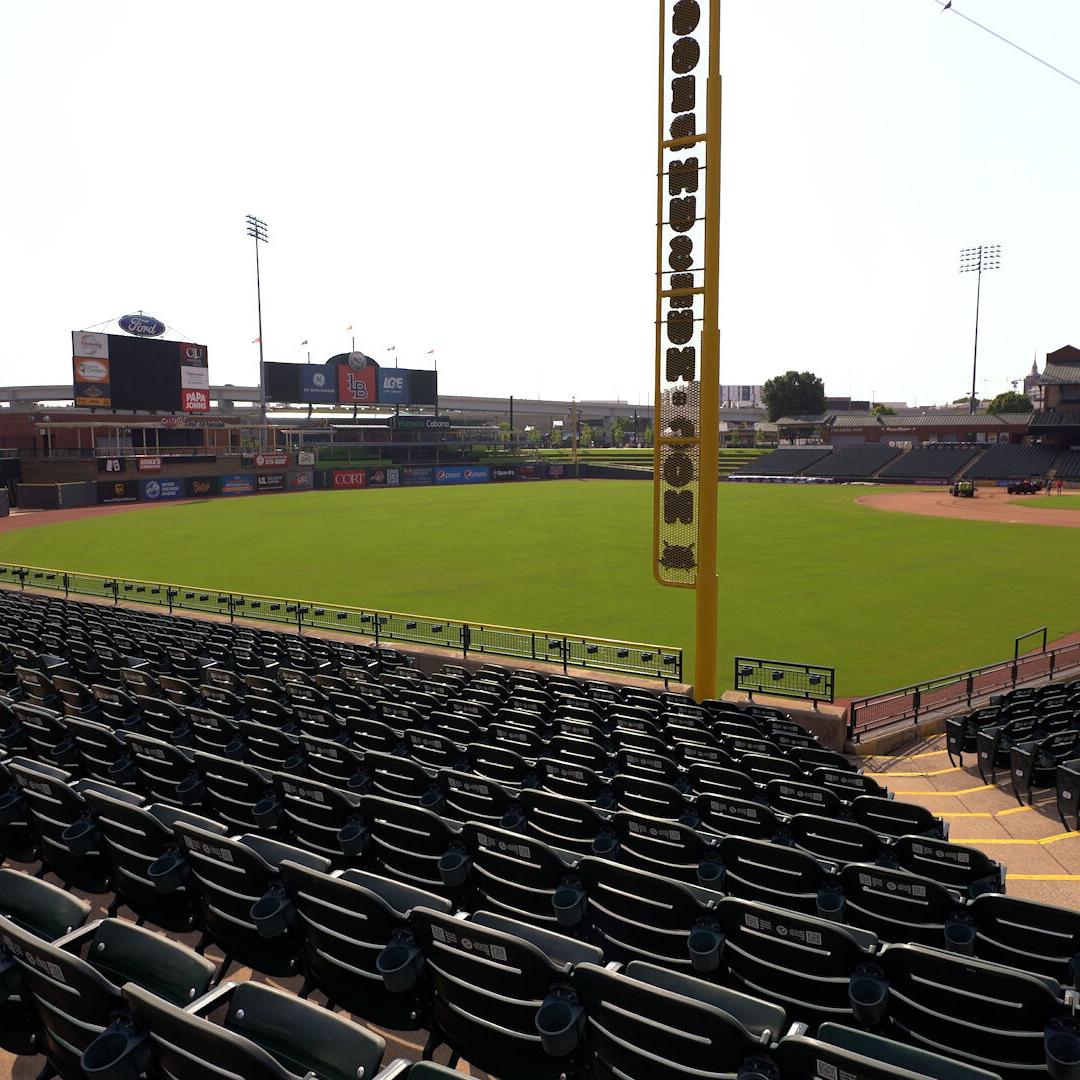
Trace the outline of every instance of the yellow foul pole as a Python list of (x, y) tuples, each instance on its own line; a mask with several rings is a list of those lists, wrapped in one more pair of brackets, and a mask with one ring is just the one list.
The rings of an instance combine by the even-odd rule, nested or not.
[(715, 697), (717, 689), (718, 641), (718, 583), (717, 560), (719, 437), (719, 337), (718, 314), (719, 285), (721, 156), (721, 78), (719, 68), (720, 0), (710, 0), (707, 93), (707, 113), (705, 207), (705, 284), (701, 346), (700, 389), (700, 486), (698, 514), (698, 575), (696, 589), (694, 690), (698, 699)]

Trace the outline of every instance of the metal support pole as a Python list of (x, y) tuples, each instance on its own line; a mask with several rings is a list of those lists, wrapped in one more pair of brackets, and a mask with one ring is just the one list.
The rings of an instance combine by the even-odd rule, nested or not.
[(976, 382), (977, 360), (979, 313), (981, 289), (982, 259), (980, 251), (979, 264), (977, 274), (977, 289), (975, 323), (973, 357), (972, 386), (970, 404), (970, 414), (974, 414), (976, 410)]
[(694, 694), (698, 700), (716, 697), (718, 656), (718, 577), (717, 568), (719, 425), (719, 342), (718, 309), (720, 248), (721, 142), (720, 9), (720, 0), (711, 0), (709, 7), (709, 54), (707, 88), (707, 111), (705, 207), (705, 272), (700, 374), (699, 489), (697, 558), (698, 565), (695, 595), (695, 661)]

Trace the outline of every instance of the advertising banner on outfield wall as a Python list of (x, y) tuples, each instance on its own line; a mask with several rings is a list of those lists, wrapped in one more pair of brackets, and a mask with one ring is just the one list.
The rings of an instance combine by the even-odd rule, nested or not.
[(382, 468), (374, 468), (368, 470), (368, 482), (369, 486), (385, 486), (387, 482), (386, 473), (386, 469)]
[(548, 478), (551, 479), (563, 478), (567, 475), (565, 466), (558, 464), (553, 464), (548, 466)]
[(216, 496), (218, 492), (218, 477), (207, 477), (203, 478), (189, 477), (184, 481), (186, 498), (203, 498)]
[(219, 493), (224, 496), (242, 495), (251, 494), (255, 491), (254, 477), (246, 474), (233, 474), (220, 477)]
[(140, 499), (144, 501), (156, 501), (182, 498), (184, 494), (184, 481), (175, 479), (154, 479), (140, 481)]
[(289, 461), (287, 452), (269, 452), (267, 453), (258, 453), (251, 456), (250, 464), (257, 468), (279, 468), (287, 466)]
[(311, 451), (299, 451), (297, 454), (297, 465), (302, 466), (314, 466), (316, 462), (315, 452)]
[(284, 474), (260, 474), (256, 476), (256, 487), (258, 492), (276, 492), (286, 490), (286, 480)]
[(502, 467), (494, 466), (490, 468), (490, 479), (493, 481), (508, 481), (517, 479), (517, 471), (515, 467)]
[(434, 481), (434, 470), (430, 467), (411, 467), (401, 470), (401, 484), (411, 486), (432, 484)]
[(291, 490), (298, 491), (310, 490), (314, 487), (313, 480), (313, 475), (311, 471), (303, 471), (292, 474), (289, 478), (288, 486)]
[(386, 484), (389, 486), (398, 486), (401, 482), (400, 469), (396, 468), (388, 468), (386, 471)]
[(333, 469), (332, 474), (331, 486), (336, 490), (365, 488), (367, 484), (367, 471), (363, 469)]
[(485, 482), (489, 481), (489, 468), (485, 466), (448, 466), (440, 467), (435, 470), (435, 483), (440, 484), (464, 484)]
[(126, 481), (98, 481), (97, 486), (98, 504), (126, 503), (137, 501), (139, 490), (139, 482), (134, 480)]
[(538, 468), (534, 465), (520, 465), (516, 467), (517, 478), (523, 480), (539, 479)]

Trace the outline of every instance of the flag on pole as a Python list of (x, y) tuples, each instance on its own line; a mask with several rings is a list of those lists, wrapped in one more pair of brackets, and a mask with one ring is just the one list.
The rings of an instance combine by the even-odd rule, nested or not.
[(307, 339), (305, 339), (299, 344), (304, 345), (308, 345), (309, 343)]
[(426, 355), (432, 355), (436, 352), (434, 348), (427, 351)]
[(396, 351), (396, 345), (390, 345), (392, 346), (387, 346), (386, 352), (387, 351)]
[(258, 337), (254, 339), (253, 339), (252, 343), (260, 343), (262, 338)]
[(345, 329), (347, 330), (345, 331), (352, 331), (353, 329), (353, 324), (349, 324)]

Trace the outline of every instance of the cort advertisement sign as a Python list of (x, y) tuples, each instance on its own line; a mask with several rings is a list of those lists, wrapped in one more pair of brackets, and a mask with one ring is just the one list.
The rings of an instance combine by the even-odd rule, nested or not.
[(332, 481), (331, 485), (333, 489), (354, 489), (367, 487), (367, 472), (363, 469), (334, 469), (332, 473)]

